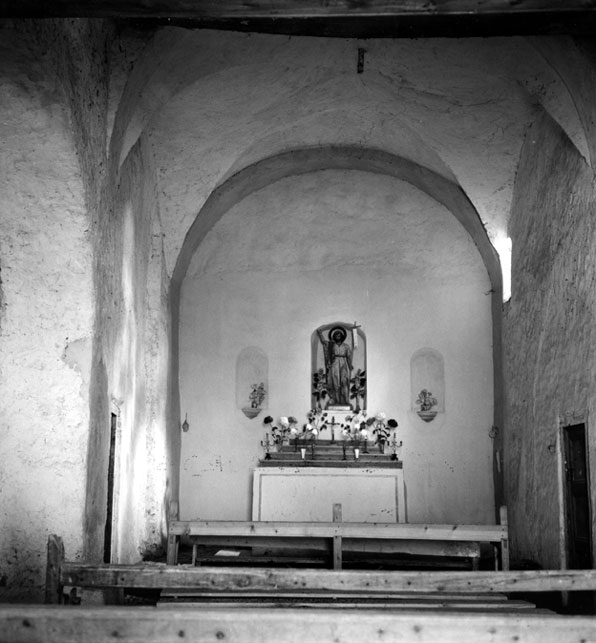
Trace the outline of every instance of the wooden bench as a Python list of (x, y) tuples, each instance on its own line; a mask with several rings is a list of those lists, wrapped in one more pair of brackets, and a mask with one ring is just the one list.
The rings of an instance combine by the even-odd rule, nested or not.
[(239, 595), (293, 592), (309, 590), (334, 596), (364, 592), (373, 595), (387, 596), (398, 593), (419, 594), (492, 594), (542, 592), (596, 591), (596, 570), (457, 571), (385, 571), (243, 568), (175, 566), (164, 563), (114, 564), (94, 564), (66, 561), (62, 541), (58, 536), (50, 536), (48, 543), (48, 556), (46, 580), (46, 603), (60, 603), (64, 587), (82, 587), (96, 589), (114, 589), (135, 588), (177, 590), (190, 589), (211, 592), (234, 592)]
[(507, 514), (505, 506), (500, 509), (501, 523), (497, 525), (454, 525), (391, 523), (367, 523), (341, 522), (341, 506), (334, 505), (332, 522), (208, 521), (190, 521), (170, 520), (168, 530), (167, 563), (173, 565), (177, 564), (179, 544), (182, 537), (192, 543), (193, 551), (191, 564), (196, 565), (198, 546), (275, 548), (320, 550), (331, 552), (334, 570), (342, 569), (343, 551), (392, 554), (403, 553), (421, 556), (464, 557), (471, 559), (473, 569), (477, 569), (483, 542), (494, 546), (496, 570), (499, 558), (501, 570), (509, 570), (509, 555)]
[[(506, 594), (524, 592), (596, 591), (596, 570), (540, 571), (402, 572), (331, 570), (191, 567), (152, 563), (133, 565), (96, 565), (65, 561), (62, 540), (52, 535), (48, 541), (47, 602), (59, 603), (66, 586), (113, 590), (148, 588), (174, 595), (202, 596), (204, 602), (161, 604), (155, 607), (100, 607), (52, 605), (0, 605), (0, 639), (23, 643), (43, 641), (76, 642), (84, 640), (133, 642), (150, 640), (156, 643), (185, 640), (283, 643), (293, 641), (358, 643), (362, 641), (444, 643), (467, 641), (501, 643), (518, 640), (533, 643), (553, 643), (566, 640), (594, 641), (596, 618), (584, 616), (561, 616), (547, 610), (535, 609), (525, 601), (504, 599)], [(280, 607), (279, 598), (285, 596), (298, 598)], [(234, 599), (227, 602), (215, 602), (213, 598)]]
[(178, 643), (185, 641), (252, 643), (292, 643), (299, 641), (306, 643), (376, 643), (509, 643), (516, 641), (527, 643), (559, 643), (563, 641), (593, 641), (596, 623), (593, 617), (532, 613), (531, 609), (521, 613), (478, 613), (462, 611), (454, 612), (375, 610), (353, 610), (306, 608), (293, 610), (249, 608), (209, 607), (188, 609), (183, 607), (165, 609), (138, 607), (81, 607), (38, 605), (1, 605), (0, 610), (0, 629), (3, 641), (26, 643), (52, 642), (77, 643), (83, 641), (133, 643), (148, 641), (155, 643)]

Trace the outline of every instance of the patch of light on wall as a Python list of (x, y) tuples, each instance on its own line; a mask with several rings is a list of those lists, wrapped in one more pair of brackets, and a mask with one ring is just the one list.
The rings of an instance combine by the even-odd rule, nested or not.
[(512, 244), (511, 238), (507, 237), (501, 237), (494, 240), (494, 245), (499, 255), (500, 263), (502, 272), (503, 302), (507, 302), (511, 297), (511, 266)]

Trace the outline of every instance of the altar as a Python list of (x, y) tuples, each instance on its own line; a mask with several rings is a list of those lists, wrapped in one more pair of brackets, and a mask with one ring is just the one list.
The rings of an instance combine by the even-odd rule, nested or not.
[(366, 465), (350, 467), (284, 466), (263, 466), (253, 469), (252, 521), (302, 521), (323, 522), (332, 520), (333, 505), (339, 503), (342, 507), (342, 521), (347, 522), (406, 522), (405, 495), (402, 462), (394, 462), (392, 467), (375, 467)]

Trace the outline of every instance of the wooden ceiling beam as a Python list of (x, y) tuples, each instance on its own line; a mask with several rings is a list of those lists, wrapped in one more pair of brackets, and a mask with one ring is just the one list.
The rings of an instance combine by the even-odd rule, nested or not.
[(150, 29), (163, 25), (176, 26), (193, 29), (202, 28), (278, 34), (355, 38), (398, 38), (500, 36), (568, 34), (578, 36), (596, 36), (596, 0), (0, 0), (0, 18), (110, 18), (122, 23), (133, 24), (135, 28)]
[(514, 17), (545, 14), (556, 15), (584, 14), (596, 11), (596, 0), (44, 0), (0, 0), (0, 15), (6, 17), (84, 17), (175, 18), (221, 20), (241, 20), (319, 18), (373, 18), (470, 17)]

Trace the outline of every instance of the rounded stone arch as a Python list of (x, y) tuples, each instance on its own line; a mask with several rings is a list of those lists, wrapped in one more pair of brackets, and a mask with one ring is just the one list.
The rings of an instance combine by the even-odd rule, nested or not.
[(179, 426), (178, 355), (181, 287), (193, 255), (206, 235), (223, 215), (235, 205), (253, 193), (281, 179), (323, 170), (355, 170), (387, 175), (409, 183), (440, 203), (456, 217), (475, 243), (485, 266), (491, 285), (491, 302), (492, 316), (495, 425), (501, 426), (502, 403), (501, 318), (502, 286), (501, 270), (498, 256), (490, 241), (476, 209), (459, 185), (439, 174), (408, 159), (377, 149), (365, 149), (354, 146), (328, 146), (324, 147), (294, 149), (261, 160), (237, 172), (214, 190), (201, 208), (186, 235), (171, 277), (170, 300), (172, 344), (170, 407), (171, 428), (175, 430)]
[(405, 158), (381, 150), (365, 149), (354, 146), (326, 146), (328, 147), (298, 149), (280, 153), (257, 162), (239, 171), (215, 189), (205, 202), (186, 235), (173, 272), (171, 282), (172, 301), (175, 302), (192, 256), (208, 232), (225, 212), (251, 194), (275, 182), (290, 176), (325, 170), (356, 170), (388, 175), (411, 184), (443, 205), (458, 219), (471, 237), (480, 252), (495, 294), (501, 294), (501, 273), (498, 256), (488, 237), (477, 211), (460, 186), (439, 174)]

